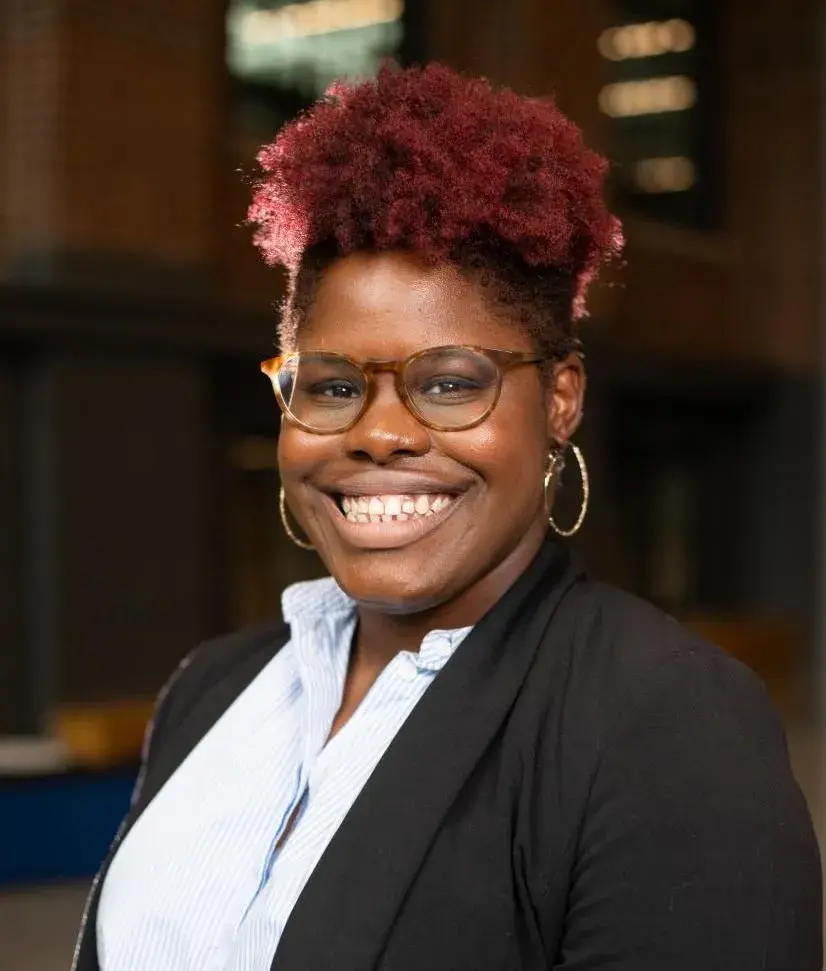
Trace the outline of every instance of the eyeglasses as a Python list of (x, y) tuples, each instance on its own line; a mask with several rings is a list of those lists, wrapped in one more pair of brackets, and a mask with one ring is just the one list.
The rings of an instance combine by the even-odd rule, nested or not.
[(482, 423), (491, 413), (499, 400), (504, 374), (516, 367), (545, 362), (548, 358), (520, 352), (458, 345), (432, 348), (414, 354), (402, 361), (376, 360), (360, 363), (344, 355), (319, 351), (295, 352), (261, 362), (261, 369), (270, 379), (280, 407), (288, 420), (308, 432), (319, 434), (341, 433), (353, 427), (365, 411), (375, 392), (375, 374), (380, 371), (393, 372), (398, 396), (411, 413), (425, 426), (438, 431), (456, 431), (468, 429)]

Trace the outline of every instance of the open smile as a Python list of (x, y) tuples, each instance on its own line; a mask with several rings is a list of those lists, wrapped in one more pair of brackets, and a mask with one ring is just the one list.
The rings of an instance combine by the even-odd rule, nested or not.
[(324, 495), (324, 499), (331, 511), (331, 518), (337, 530), (349, 545), (364, 549), (394, 549), (414, 542), (436, 529), (449, 517), (462, 502), (465, 494), (422, 494), (367, 496)]

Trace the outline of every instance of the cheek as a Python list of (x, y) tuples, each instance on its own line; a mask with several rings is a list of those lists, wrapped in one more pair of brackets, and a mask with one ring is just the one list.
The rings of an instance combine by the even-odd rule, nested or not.
[(284, 422), (281, 428), (278, 444), (278, 465), (282, 481), (289, 485), (297, 486), (321, 463), (328, 460), (336, 454), (336, 446), (337, 436), (322, 436), (312, 435)]
[(491, 486), (496, 486), (500, 491), (522, 493), (526, 485), (541, 478), (545, 460), (544, 451), (534, 437), (510, 426), (493, 430), (472, 450), (472, 460), (478, 470)]
[(504, 389), (499, 403), (489, 420), (480, 427), (480, 446), (484, 462), (492, 468), (511, 476), (515, 485), (525, 474), (544, 469), (549, 443), (547, 439), (547, 418), (542, 397), (532, 386), (509, 389), (509, 393)]
[(516, 401), (502, 404), (486, 422), (474, 429), (438, 443), (446, 454), (474, 470), (484, 481), (499, 502), (513, 500), (514, 507), (529, 501), (542, 485), (547, 459), (548, 442), (544, 415), (537, 406), (527, 407)]

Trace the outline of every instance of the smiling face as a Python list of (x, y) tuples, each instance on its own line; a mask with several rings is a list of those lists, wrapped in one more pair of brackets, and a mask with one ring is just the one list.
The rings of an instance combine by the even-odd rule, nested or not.
[[(290, 510), (341, 587), (360, 604), (388, 612), (413, 613), (453, 604), (457, 625), (475, 622), (523, 571), (537, 551), (548, 525), (543, 480), (552, 443), (570, 437), (580, 419), (584, 379), (579, 359), (572, 358), (558, 366), (550, 386), (542, 381), (540, 367), (528, 364), (505, 373), (497, 406), (482, 423), (462, 431), (435, 431), (419, 421), (398, 397), (393, 373), (376, 372), (376, 393), (357, 422), (345, 432), (318, 435), (282, 421), (278, 462)], [(358, 361), (404, 359), (427, 348), (458, 344), (535, 354), (536, 348), (527, 333), (492, 309), (475, 284), (451, 265), (429, 266), (403, 252), (356, 254), (335, 261), (322, 275), (298, 334), (298, 351), (332, 351)]]

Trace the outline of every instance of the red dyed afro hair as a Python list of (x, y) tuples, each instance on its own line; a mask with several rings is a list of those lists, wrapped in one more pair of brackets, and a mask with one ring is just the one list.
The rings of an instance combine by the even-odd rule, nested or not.
[[(522, 97), (508, 89), (496, 90), (484, 79), (468, 79), (439, 64), (421, 68), (383, 67), (376, 79), (348, 87), (335, 85), (306, 113), (288, 125), (257, 156), (263, 174), (256, 183), (248, 217), (257, 226), (255, 240), (268, 264), (281, 263), (289, 270), (292, 301), (303, 258), (310, 249), (322, 243), (339, 255), (361, 250), (408, 249), (432, 261), (456, 259), (463, 248), (485, 241), (527, 270), (552, 269), (569, 279), (567, 314), (572, 322), (585, 314), (585, 291), (603, 263), (619, 254), (622, 247), (621, 225), (606, 209), (602, 193), (608, 163), (584, 145), (581, 131), (550, 101)], [(293, 336), (287, 313), (280, 334), (289, 341)]]

